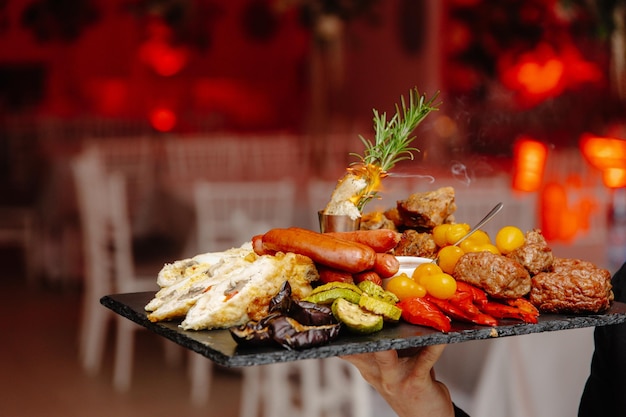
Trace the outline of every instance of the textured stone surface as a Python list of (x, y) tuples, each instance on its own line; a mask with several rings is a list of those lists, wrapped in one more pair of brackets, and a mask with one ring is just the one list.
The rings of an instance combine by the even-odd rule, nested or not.
[(307, 359), (323, 358), (350, 354), (416, 347), (428, 345), (458, 343), (471, 340), (484, 339), (560, 330), (616, 324), (626, 322), (626, 304), (614, 302), (610, 310), (602, 314), (584, 315), (561, 315), (547, 314), (539, 316), (539, 324), (526, 324), (511, 320), (502, 320), (500, 325), (494, 328), (463, 323), (453, 321), (452, 332), (442, 333), (429, 328), (402, 323), (393, 325), (387, 324), (382, 331), (369, 335), (356, 335), (344, 334), (328, 345), (299, 351), (287, 350), (280, 347), (272, 348), (240, 348), (232, 339), (228, 330), (194, 331), (185, 331), (178, 327), (179, 322), (152, 323), (148, 320), (144, 307), (154, 295), (151, 291), (142, 293), (118, 294), (102, 297), (101, 303), (116, 313), (214, 361), (228, 367), (236, 367), (258, 365)]

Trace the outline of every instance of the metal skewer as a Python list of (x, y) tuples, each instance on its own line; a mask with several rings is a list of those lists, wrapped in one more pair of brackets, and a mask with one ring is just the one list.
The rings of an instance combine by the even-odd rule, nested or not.
[[(503, 207), (503, 203), (499, 202), (489, 213), (472, 228), (471, 228), (469, 232), (454, 243), (453, 246), (458, 246), (462, 242), (469, 237), (475, 232), (480, 229), (496, 215)], [(438, 263), (439, 257), (438, 256), (431, 262)]]
[(465, 235), (455, 242), (453, 245), (457, 246), (463, 241), (469, 237), (475, 232), (480, 229), (496, 215), (503, 207), (503, 203), (500, 202), (481, 220)]

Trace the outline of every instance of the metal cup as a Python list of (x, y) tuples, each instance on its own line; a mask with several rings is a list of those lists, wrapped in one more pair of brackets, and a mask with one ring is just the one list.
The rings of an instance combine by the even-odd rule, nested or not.
[(322, 233), (331, 232), (339, 232), (352, 231), (359, 230), (360, 226), (360, 217), (353, 219), (347, 215), (332, 215), (324, 214), (321, 209), (318, 213), (319, 222), (320, 226), (320, 230)]

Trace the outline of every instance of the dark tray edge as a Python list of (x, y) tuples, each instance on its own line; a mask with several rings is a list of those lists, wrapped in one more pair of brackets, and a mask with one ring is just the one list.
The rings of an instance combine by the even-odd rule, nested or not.
[[(134, 307), (124, 302), (124, 298), (133, 297), (145, 298), (147, 302), (154, 293), (128, 293), (107, 295), (100, 299), (101, 304), (121, 316), (147, 329), (203, 356), (225, 367), (241, 367), (309, 359), (320, 359), (337, 356), (395, 349), (399, 350), (438, 344), (451, 344), (474, 340), (481, 340), (545, 332), (618, 324), (626, 322), (626, 304), (614, 302), (609, 311), (601, 314), (577, 315), (541, 315), (539, 324), (528, 324), (509, 320), (496, 327), (489, 327), (460, 324), (454, 327), (452, 332), (440, 333), (424, 327), (404, 324), (414, 329), (414, 335), (410, 337), (395, 337), (372, 340), (365, 336), (356, 336), (340, 339), (327, 345), (301, 350), (274, 349), (270, 348), (241, 349), (230, 356), (212, 348), (198, 339), (209, 331), (190, 332), (180, 329), (177, 322), (154, 323), (149, 321), (143, 308)], [(226, 330), (213, 330), (209, 332), (229, 332)]]

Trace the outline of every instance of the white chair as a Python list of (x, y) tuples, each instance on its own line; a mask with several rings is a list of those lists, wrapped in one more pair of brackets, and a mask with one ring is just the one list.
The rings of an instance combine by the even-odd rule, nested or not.
[[(132, 250), (132, 237), (125, 179), (120, 172), (107, 173), (97, 148), (89, 148), (73, 162), (78, 199), (84, 236), (85, 266), (85, 283), (84, 306), (80, 336), (80, 356), (84, 369), (91, 374), (96, 374), (101, 366), (103, 350), (106, 340), (108, 322), (114, 318), (116, 325), (116, 340), (114, 357), (113, 384), (118, 391), (126, 391), (130, 386), (132, 375), (135, 331), (143, 329), (124, 318), (112, 314), (99, 304), (99, 299), (105, 294), (158, 290), (156, 279), (159, 265), (154, 265), (155, 270), (143, 276), (138, 274)], [(205, 367), (191, 372), (191, 400), (197, 404), (204, 404), (208, 397), (211, 378), (210, 370)], [(171, 342), (164, 340), (166, 361), (177, 359), (180, 348)], [(190, 352), (191, 358), (199, 355)]]
[(157, 180), (158, 149), (150, 136), (130, 136), (126, 137), (119, 137), (92, 139), (86, 140), (86, 147), (95, 147), (101, 159), (106, 172), (117, 172), (123, 175), (127, 190), (128, 212), (130, 217), (133, 236), (140, 235), (149, 229), (151, 220), (150, 205), (153, 201), (152, 197), (158, 185)]
[(103, 171), (95, 150), (90, 149), (78, 157), (72, 162), (72, 166), (83, 237), (84, 281), (79, 347), (79, 355), (83, 368), (90, 374), (97, 374), (101, 366), (103, 351), (105, 345), (108, 321), (113, 317), (109, 312), (100, 305), (99, 300), (102, 296), (113, 292), (113, 285), (111, 277), (112, 262), (109, 255), (109, 238), (108, 195), (107, 188), (102, 186), (104, 182), (102, 175)]
[[(73, 168), (81, 220), (86, 268), (83, 325), (81, 333), (81, 356), (85, 369), (91, 373), (97, 373), (100, 369), (108, 319), (112, 318), (99, 303), (99, 299), (104, 295), (115, 292), (157, 291), (156, 274), (146, 278), (137, 277), (134, 270), (132, 252), (132, 242), (124, 181), (120, 173), (110, 174), (105, 170), (102, 158), (95, 148), (89, 148), (73, 161)], [(121, 390), (127, 389), (130, 383), (132, 356), (132, 330), (138, 326), (126, 326), (127, 321), (119, 318), (117, 328), (118, 336), (115, 356), (114, 385)]]
[(244, 172), (247, 179), (253, 181), (261, 181), (278, 180), (284, 178), (299, 178), (304, 177), (307, 173), (307, 166), (305, 162), (302, 158), (302, 154), (300, 148), (300, 137), (281, 133), (275, 133), (262, 136), (242, 137), (242, 141), (243, 161), (245, 168)]
[[(126, 293), (149, 291), (157, 291), (156, 277), (158, 269), (151, 275), (141, 276), (136, 273), (133, 256), (131, 228), (126, 196), (126, 188), (124, 177), (119, 173), (112, 173), (105, 185), (108, 189), (108, 206), (111, 222), (114, 281), (115, 292)], [(132, 372), (132, 362), (134, 346), (134, 332), (141, 328), (128, 320), (120, 316), (116, 316), (117, 321), (116, 334), (116, 344), (113, 377), (114, 386), (121, 391), (126, 391), (130, 387)]]
[(295, 194), (296, 188), (294, 182), (290, 180), (261, 182), (198, 182), (194, 187), (195, 207), (197, 230), (198, 252), (205, 252), (221, 251), (233, 247), (238, 247), (251, 239), (254, 235), (263, 233), (273, 227), (288, 227), (292, 225), (295, 201)]
[(166, 180), (174, 186), (190, 185), (199, 180), (219, 181), (234, 180), (241, 178), (245, 170), (242, 155), (242, 141), (237, 135), (229, 134), (216, 134), (205, 137), (182, 137), (170, 138), (164, 142), (165, 169), (164, 176)]
[(371, 413), (371, 387), (361, 376), (357, 369), (347, 362), (337, 358), (315, 360), (307, 360), (244, 368), (240, 417), (257, 417), (260, 409), (262, 417), (342, 417), (346, 416), (359, 417), (369, 417)]

